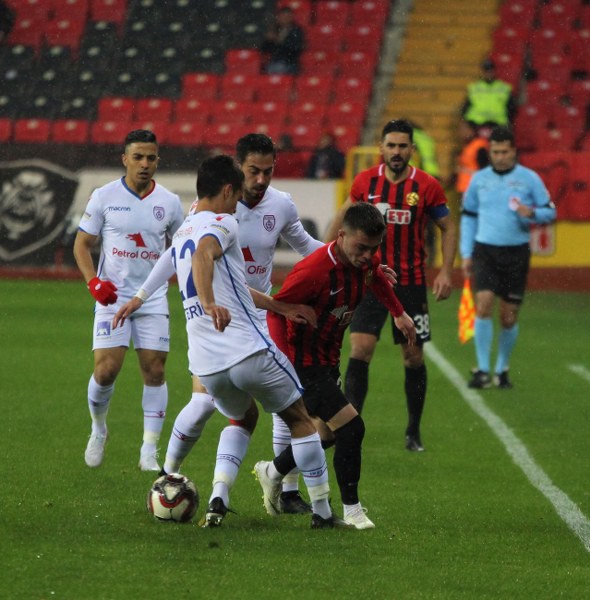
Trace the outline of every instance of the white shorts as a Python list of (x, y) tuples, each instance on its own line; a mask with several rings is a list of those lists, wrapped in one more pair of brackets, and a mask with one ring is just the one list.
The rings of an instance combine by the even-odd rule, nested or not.
[(252, 397), (258, 400), (266, 412), (273, 413), (281, 412), (302, 396), (303, 390), (293, 367), (285, 355), (277, 349), (275, 355), (268, 350), (259, 351), (226, 370), (212, 374), (200, 376), (200, 380), (214, 398), (216, 406), (221, 413), (228, 418), (236, 420), (242, 419), (250, 406)]
[(117, 310), (107, 308), (99, 310), (95, 313), (93, 335), (93, 350), (105, 348), (124, 347), (129, 347), (131, 339), (135, 349), (142, 349), (169, 352), (170, 338), (169, 316), (161, 314), (134, 315), (126, 320), (123, 326), (119, 325), (116, 329), (112, 329), (112, 321)]

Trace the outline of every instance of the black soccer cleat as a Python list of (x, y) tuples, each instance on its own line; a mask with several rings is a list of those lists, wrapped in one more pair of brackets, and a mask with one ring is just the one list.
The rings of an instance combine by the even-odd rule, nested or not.
[(408, 451), (417, 452), (423, 452), (424, 450), (419, 434), (407, 434), (405, 440), (405, 446)]
[(296, 491), (282, 492), (280, 498), (280, 505), (281, 513), (288, 514), (307, 514), (312, 513), (312, 507), (303, 498), (298, 490), (294, 490)]
[(489, 373), (484, 371), (478, 370), (472, 370), (472, 379), (468, 383), (468, 387), (474, 389), (486, 389), (491, 387), (492, 383)]
[(313, 513), (311, 520), (311, 529), (334, 529), (338, 528), (347, 529), (355, 529), (354, 525), (348, 523), (338, 517), (334, 515), (326, 519), (322, 518), (320, 515)]
[(503, 372), (495, 374), (493, 379), (494, 385), (500, 389), (510, 389), (514, 387), (510, 380), (508, 375), (509, 371), (505, 369)]
[(215, 497), (210, 502), (206, 513), (199, 523), (199, 526), (203, 528), (212, 528), (221, 526), (223, 520), (228, 512), (235, 512), (226, 507), (223, 501), (220, 497)]

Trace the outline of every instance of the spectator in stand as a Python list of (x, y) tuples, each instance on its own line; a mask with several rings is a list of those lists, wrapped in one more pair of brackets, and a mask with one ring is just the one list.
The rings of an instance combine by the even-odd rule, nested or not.
[(324, 132), (320, 138), (318, 144), (309, 161), (306, 172), (306, 177), (316, 179), (337, 179), (342, 177), (345, 164), (345, 158), (343, 153), (338, 149), (334, 135), (329, 132)]
[(465, 119), (474, 122), (478, 127), (492, 124), (499, 125), (506, 125), (513, 123), (517, 108), (516, 101), (512, 92), (512, 86), (508, 83), (496, 78), (495, 63), (490, 59), (486, 59), (481, 66), (481, 78), (467, 86), (467, 96), (461, 111), (461, 116)]
[(304, 47), (304, 31), (295, 21), (293, 12), (290, 7), (286, 6), (279, 9), (274, 22), (266, 33), (260, 50), (269, 56), (265, 71), (270, 74), (297, 74), (299, 70), (299, 59)]
[(463, 146), (457, 160), (457, 164), (454, 179), (454, 184), (456, 191), (463, 195), (467, 189), (473, 175), (477, 171), (489, 165), (489, 140), (478, 133), (478, 127), (474, 122), (462, 119), (459, 124), (459, 135), (462, 141)]
[(440, 180), (440, 169), (436, 152), (436, 142), (422, 127), (415, 122), (408, 119), (404, 119), (413, 127), (414, 135), (415, 152), (409, 164), (424, 171), (435, 178)]
[(15, 20), (16, 16), (14, 11), (4, 0), (0, 0), (0, 44), (4, 43), (4, 42), (10, 33), (14, 25)]

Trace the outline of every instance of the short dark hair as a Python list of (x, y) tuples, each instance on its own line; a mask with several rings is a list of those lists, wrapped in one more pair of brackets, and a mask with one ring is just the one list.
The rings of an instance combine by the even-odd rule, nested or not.
[(508, 141), (511, 145), (515, 146), (515, 141), (513, 132), (510, 127), (502, 126), (497, 126), (492, 129), (489, 139), (490, 142), (503, 142)]
[(276, 148), (272, 139), (267, 135), (260, 133), (249, 133), (239, 139), (236, 145), (236, 158), (241, 165), (245, 160), (248, 154), (252, 153), (256, 153), (264, 155), (272, 154), (273, 158), (276, 158)]
[(345, 213), (343, 219), (343, 226), (355, 231), (360, 230), (368, 236), (373, 236), (382, 235), (385, 230), (385, 223), (382, 215), (378, 208), (372, 204), (365, 202), (357, 202), (348, 208)]
[(198, 198), (212, 197), (217, 195), (221, 190), (224, 185), (231, 184), (233, 190), (236, 191), (242, 187), (244, 176), (241, 170), (232, 157), (224, 154), (220, 154), (206, 159), (201, 163), (198, 169), (196, 188)]
[(152, 143), (158, 145), (157, 138), (154, 132), (146, 129), (136, 129), (138, 130), (133, 130), (128, 133), (125, 139), (124, 145), (124, 149), (125, 153), (130, 144), (135, 143)]
[(413, 142), (413, 133), (414, 129), (412, 125), (408, 120), (404, 119), (390, 120), (383, 128), (381, 136), (382, 141), (388, 133), (396, 132), (400, 133), (404, 133), (408, 134), (411, 142)]

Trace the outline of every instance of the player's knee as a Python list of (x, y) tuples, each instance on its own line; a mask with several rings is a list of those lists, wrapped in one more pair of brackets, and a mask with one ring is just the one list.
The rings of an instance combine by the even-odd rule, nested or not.
[(335, 431), (334, 430), (335, 439), (338, 444), (350, 446), (356, 446), (361, 444), (365, 434), (365, 425), (361, 415), (356, 415), (353, 419)]
[(246, 413), (242, 419), (237, 420), (229, 419), (229, 422), (233, 425), (241, 427), (245, 429), (252, 434), (256, 427), (258, 419), (259, 413), (256, 404), (253, 403)]

